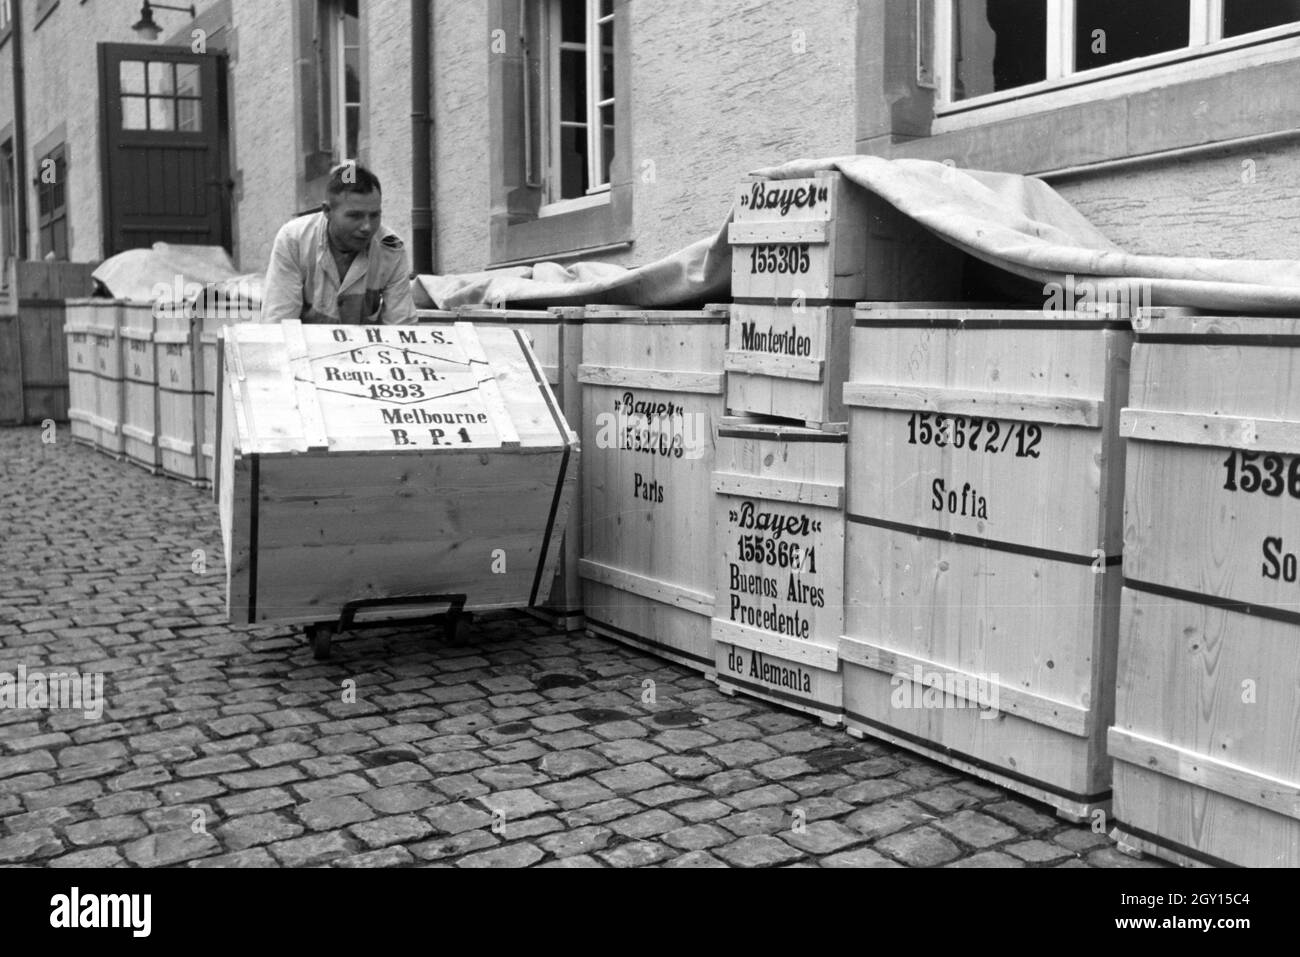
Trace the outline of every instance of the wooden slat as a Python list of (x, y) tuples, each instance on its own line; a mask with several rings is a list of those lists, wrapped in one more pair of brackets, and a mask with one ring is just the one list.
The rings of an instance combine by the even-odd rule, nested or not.
[(725, 374), (632, 369), (616, 367), (587, 365), (580, 365), (578, 380), (581, 384), (590, 385), (637, 388), (697, 394), (719, 395), (724, 393)]
[(1212, 757), (1149, 738), (1118, 727), (1110, 727), (1108, 734), (1108, 751), (1112, 757), (1148, 771), (1153, 771), (1236, 799), (1294, 819), (1300, 819), (1300, 782), (1285, 780), (1222, 761)]
[(712, 616), (714, 608), (714, 599), (712, 595), (612, 567), (587, 559), (580, 559), (579, 564), (579, 574), (585, 579), (661, 603), (706, 616)]
[(768, 478), (725, 472), (714, 472), (713, 477), (713, 490), (719, 494), (839, 509), (844, 506), (844, 488), (838, 485)]
[(717, 642), (726, 643), (825, 671), (836, 672), (838, 668), (838, 656), (835, 648), (756, 629), (715, 618), (711, 626), (711, 636)]
[(461, 346), (472, 365), (479, 365), (478, 380), (480, 395), (493, 420), (493, 425), (500, 439), (503, 448), (518, 448), (521, 444), (509, 410), (501, 393), (494, 373), (472, 324), (457, 322), (455, 328), (461, 338)]
[[(986, 687), (994, 688), (997, 711), (1085, 738), (1091, 731), (1091, 710), (1024, 691), (996, 680), (992, 677), (981, 676), (944, 664), (884, 647), (862, 639), (843, 636), (838, 649), (839, 660), (894, 676), (901, 675), (910, 681), (918, 666), (924, 674), (952, 675), (956, 682), (968, 688), (975, 682), (984, 683)], [(967, 695), (958, 693), (954, 686), (953, 696), (977, 704), (984, 704)]]
[(1130, 439), (1291, 454), (1300, 454), (1300, 422), (1284, 420), (1135, 409), (1123, 409), (1121, 416), (1120, 434)]
[(856, 408), (883, 408), (891, 410), (980, 416), (987, 418), (1095, 428), (1101, 425), (1101, 401), (1069, 397), (985, 392), (981, 391), (857, 383), (847, 383), (844, 388), (844, 405)]
[(725, 358), (725, 371), (813, 382), (822, 382), (824, 377), (825, 362), (821, 360), (764, 353), (729, 351)]
[(292, 379), (307, 450), (329, 450), (329, 439), (325, 427), (307, 345), (303, 336), (301, 321), (287, 320), (281, 323), (289, 364), (287, 373)]
[(734, 222), (729, 226), (728, 241), (732, 245), (783, 244), (795, 243), (824, 244), (829, 242), (831, 224), (826, 221), (792, 221), (754, 222)]

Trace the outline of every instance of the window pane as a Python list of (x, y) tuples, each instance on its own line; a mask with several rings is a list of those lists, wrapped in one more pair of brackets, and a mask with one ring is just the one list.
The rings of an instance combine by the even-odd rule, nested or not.
[(1075, 54), (1077, 71), (1095, 68), (1135, 58), (1187, 47), (1189, 42), (1190, 18), (1188, 0), (1147, 0), (1139, 5), (1127, 0), (1076, 0), (1076, 35)]
[(165, 130), (169, 131), (175, 129), (174, 108), (174, 100), (167, 98), (151, 98), (149, 100), (149, 129), (154, 130)]
[(1300, 21), (1300, 0), (1223, 0), (1224, 13), (1223, 36), (1231, 37), (1288, 23)]
[(57, 259), (66, 261), (68, 257), (67, 238), (67, 226), (66, 217), (58, 219), (52, 223), (52, 245)]
[(562, 0), (561, 11), (561, 38), (563, 42), (586, 44), (586, 0)]
[(615, 95), (614, 90), (614, 44), (612, 23), (601, 26), (602, 48), (601, 71), (601, 87), (600, 96), (601, 100), (611, 98)]
[(146, 109), (146, 100), (142, 97), (122, 96), (123, 130), (142, 130), (147, 129)]
[(1046, 77), (1047, 19), (1045, 0), (962, 0), (954, 5), (954, 99), (960, 100), (1043, 81)]
[(145, 64), (140, 61), (122, 61), (119, 66), (119, 81), (122, 93), (132, 93), (141, 94), (145, 93)]
[(361, 103), (361, 87), (359, 63), (359, 50), (349, 48), (346, 52), (345, 87), (345, 102), (350, 103)]
[(354, 46), (360, 44), (359, 15), (357, 0), (348, 0), (344, 4), (343, 31), (345, 44)]
[(601, 0), (600, 5), (600, 16), (603, 17), (613, 15), (613, 0)]
[(202, 132), (201, 101), (193, 99), (182, 99), (177, 101), (177, 129), (182, 131), (195, 132)]
[(561, 69), (560, 112), (562, 121), (586, 122), (586, 62), (584, 53), (575, 51), (561, 51)]
[(602, 158), (603, 172), (603, 183), (609, 183), (611, 166), (614, 154), (615, 139), (614, 106), (602, 107), (601, 112), (603, 127), (603, 154)]
[(154, 95), (170, 95), (175, 93), (174, 72), (174, 64), (167, 62), (149, 62), (148, 67), (149, 94)]
[(358, 156), (359, 148), (360, 106), (347, 106), (347, 133), (346, 149), (348, 159), (354, 159)]
[(177, 93), (181, 95), (199, 97), (202, 93), (199, 64), (176, 64), (176, 79)]
[(588, 185), (587, 180), (587, 138), (585, 128), (565, 128), (560, 131), (561, 192), (560, 199), (571, 199), (585, 196)]

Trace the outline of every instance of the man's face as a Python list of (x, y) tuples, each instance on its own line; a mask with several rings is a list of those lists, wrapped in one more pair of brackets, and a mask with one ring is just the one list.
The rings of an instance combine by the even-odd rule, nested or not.
[(340, 196), (337, 204), (327, 212), (330, 234), (336, 247), (349, 252), (359, 252), (367, 248), (375, 235), (380, 230), (382, 195), (377, 190), (367, 194), (345, 193)]

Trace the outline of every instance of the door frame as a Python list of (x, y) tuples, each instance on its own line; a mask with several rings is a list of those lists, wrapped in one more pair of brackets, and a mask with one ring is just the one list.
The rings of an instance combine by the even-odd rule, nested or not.
[(137, 51), (145, 61), (160, 52), (182, 53), (189, 57), (209, 57), (216, 61), (216, 149), (218, 156), (218, 180), (223, 200), (219, 203), (220, 245), (233, 257), (233, 182), (230, 171), (231, 167), (228, 102), (228, 79), (229, 57), (225, 51), (215, 50), (197, 55), (189, 47), (145, 44), (100, 42), (97, 46), (99, 126), (100, 142), (99, 172), (101, 187), (101, 250), (104, 259), (114, 254), (114, 216), (110, 169), (111, 118), (116, 115), (106, 97), (110, 81), (109, 54), (114, 51)]

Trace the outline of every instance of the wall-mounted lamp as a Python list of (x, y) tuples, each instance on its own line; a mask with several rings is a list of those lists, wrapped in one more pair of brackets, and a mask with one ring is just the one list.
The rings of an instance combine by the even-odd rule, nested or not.
[(145, 0), (142, 7), (140, 20), (131, 28), (148, 40), (153, 41), (158, 39), (162, 31), (153, 18), (153, 11), (155, 7), (166, 10), (189, 13), (191, 19), (195, 18), (197, 9), (192, 5), (187, 7), (153, 4)]

